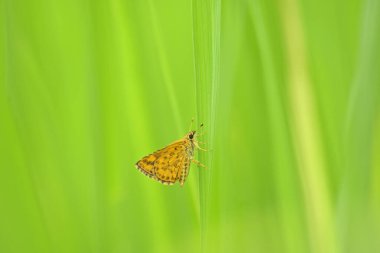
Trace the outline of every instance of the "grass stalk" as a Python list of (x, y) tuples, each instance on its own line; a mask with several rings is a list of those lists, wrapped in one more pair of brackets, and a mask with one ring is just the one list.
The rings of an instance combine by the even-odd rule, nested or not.
[(210, 151), (206, 154), (199, 151), (199, 160), (207, 166), (207, 170), (200, 170), (199, 175), (199, 190), (200, 212), (201, 246), (202, 253), (206, 251), (207, 239), (207, 231), (208, 199), (211, 176), (213, 156), (213, 148), (217, 97), (217, 93), (219, 84), (220, 54), (220, 28), (221, 24), (220, 17), (220, 9), (221, 7), (220, 0), (193, 0), (192, 4), (193, 18), (193, 34), (194, 58), (196, 82), (197, 112), (198, 123), (203, 123), (207, 130), (207, 135), (205, 135), (206, 142)]
[(335, 227), (332, 222), (333, 221), (330, 195), (328, 190), (324, 158), (322, 154), (321, 143), (320, 129), (316, 106), (312, 91), (312, 85), (308, 68), (307, 50), (298, 3), (293, 0), (283, 0), (281, 6), (284, 29), (284, 39), (286, 47), (286, 51), (288, 70), (289, 98), (290, 100), (291, 116), (293, 124), (293, 140), (295, 144), (297, 154), (299, 173), (303, 187), (305, 206), (309, 230), (311, 247), (318, 252), (328, 252), (333, 253), (338, 252), (335, 235)]
[(380, 5), (378, 1), (368, 0), (365, 4), (363, 11), (362, 30), (356, 76), (351, 87), (349, 104), (346, 121), (345, 146), (345, 171), (343, 183), (341, 188), (340, 203), (338, 212), (339, 224), (339, 233), (344, 252), (375, 252), (379, 251), (379, 244), (376, 244), (377, 239), (374, 232), (376, 228), (373, 222), (377, 218), (372, 216), (369, 196), (376, 193), (371, 192), (371, 174), (375, 167), (371, 162), (374, 148), (374, 137), (378, 131), (376, 119), (379, 115), (380, 101), (380, 74), (378, 70), (380, 66), (380, 31), (378, 25), (380, 21)]

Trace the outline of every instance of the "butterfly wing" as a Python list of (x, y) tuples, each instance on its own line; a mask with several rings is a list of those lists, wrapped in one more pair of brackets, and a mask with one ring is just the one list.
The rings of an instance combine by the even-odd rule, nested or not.
[(189, 163), (188, 161), (185, 142), (181, 141), (178, 141), (141, 159), (141, 160), (136, 163), (136, 167), (143, 173), (148, 176), (164, 184), (170, 185), (175, 183), (182, 175), (181, 171), (183, 166), (185, 162)]
[(178, 169), (178, 165), (181, 159), (181, 152), (176, 151), (174, 147), (168, 147), (162, 151), (161, 155), (157, 160), (154, 167), (156, 179), (161, 182), (161, 183), (170, 185), (175, 183), (177, 179)]
[(181, 162), (180, 167), (179, 165), (178, 176), (179, 182), (182, 187), (188, 175), (190, 167), (190, 157), (188, 156), (184, 156), (184, 158)]
[(154, 165), (155, 161), (159, 158), (159, 153), (156, 152), (154, 153), (144, 157), (136, 163), (136, 168), (138, 169), (144, 174), (152, 178), (156, 177), (155, 176), (154, 171)]

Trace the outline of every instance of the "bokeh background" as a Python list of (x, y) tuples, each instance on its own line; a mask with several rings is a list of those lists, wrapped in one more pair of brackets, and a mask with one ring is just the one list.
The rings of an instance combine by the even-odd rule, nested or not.
[[(77, 253), (130, 252), (271, 252), (371, 253), (380, 252), (380, 4), (377, 0), (182, 0), (94, 0), (0, 0), (0, 253), (63, 252)], [(185, 186), (165, 186), (144, 176), (134, 166), (136, 160), (185, 135), (193, 116), (197, 124), (205, 123), (204, 145), (209, 151), (197, 157), (209, 167), (204, 169), (193, 165)]]

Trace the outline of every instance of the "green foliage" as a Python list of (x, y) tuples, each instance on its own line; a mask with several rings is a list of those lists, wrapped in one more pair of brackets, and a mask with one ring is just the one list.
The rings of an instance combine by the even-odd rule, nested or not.
[[(91, 1), (1, 0), (0, 8), (0, 252), (14, 253), (75, 252), (280, 252), (310, 252), (365, 253), (380, 252), (380, 73), (380, 5), (377, 0), (330, 1), (282, 0), (191, 0)], [(195, 128), (203, 121), (206, 133), (200, 138), (208, 152), (198, 151), (198, 159), (209, 167), (205, 169), (193, 165), (184, 187), (162, 185), (142, 175), (134, 166), (136, 160), (185, 135), (193, 116), (196, 120)]]

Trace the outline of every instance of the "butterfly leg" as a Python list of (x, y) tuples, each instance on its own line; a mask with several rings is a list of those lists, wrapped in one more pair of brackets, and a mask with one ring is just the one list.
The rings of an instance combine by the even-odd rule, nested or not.
[(208, 151), (208, 150), (201, 148), (198, 144), (198, 142), (194, 142), (195, 146), (199, 149), (203, 151)]
[(201, 167), (206, 168), (206, 166), (198, 161), (194, 159), (192, 159), (192, 163), (193, 162), (197, 165)]
[(206, 149), (204, 149), (198, 146), (197, 148), (203, 151), (209, 151)]

